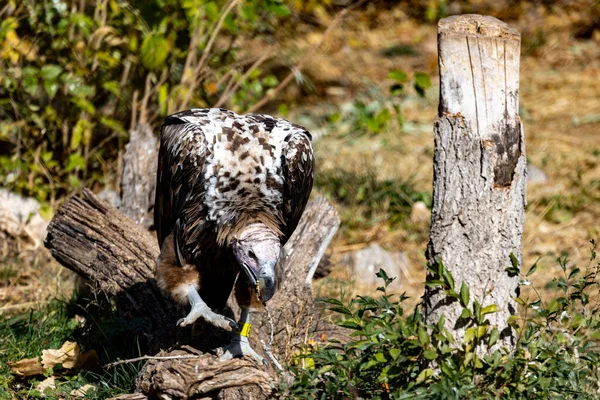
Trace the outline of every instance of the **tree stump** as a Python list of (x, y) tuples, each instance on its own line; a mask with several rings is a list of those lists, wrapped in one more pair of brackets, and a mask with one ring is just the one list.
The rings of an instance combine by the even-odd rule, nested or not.
[[(440, 102), (434, 130), (434, 186), (431, 231), (427, 254), (428, 263), (434, 267), (440, 259), (455, 278), (457, 292), (463, 281), (469, 285), (471, 302), (475, 299), (483, 305), (497, 304), (497, 312), (486, 316), (490, 323), (501, 331), (500, 345), (509, 346), (514, 343), (513, 333), (506, 320), (517, 312), (517, 306), (512, 298), (518, 296), (519, 277), (506, 271), (511, 264), (511, 252), (520, 266), (522, 258), (521, 242), (525, 205), (526, 163), (524, 137), (518, 113), (520, 36), (516, 30), (492, 17), (476, 15), (452, 16), (439, 21), (438, 36), (440, 79)], [(457, 299), (447, 297), (439, 287), (426, 287), (424, 298), (424, 312), (427, 323), (436, 324), (441, 316), (445, 316), (446, 326), (457, 340), (461, 340), (467, 327), (460, 317), (462, 307)], [(428, 274), (428, 281), (434, 278)]]
[[(227, 334), (207, 324), (201, 327), (203, 331), (202, 337), (193, 337), (191, 330), (176, 327), (176, 320), (185, 314), (185, 310), (164, 297), (154, 281), (154, 265), (159, 252), (156, 238), (144, 228), (94, 195), (91, 191), (84, 189), (82, 195), (71, 198), (57, 212), (50, 223), (45, 245), (61, 264), (97, 284), (100, 290), (116, 298), (119, 309), (127, 316), (144, 320), (143, 334), (147, 340), (146, 347), (151, 355), (162, 349), (175, 348), (161, 355), (176, 355), (182, 352), (201, 354), (190, 347), (180, 347), (186, 343), (193, 343), (195, 348), (205, 351), (225, 344), (229, 339)], [(316, 265), (340, 223), (335, 209), (321, 196), (309, 203), (296, 230), (284, 248), (279, 267), (280, 286), (274, 297), (267, 304), (272, 320), (264, 313), (253, 317), (254, 332), (251, 338), (253, 347), (259, 352), (264, 351), (263, 343), (272, 345), (272, 356), (282, 362), (287, 361), (292, 354), (293, 346), (301, 342), (308, 332), (326, 331), (331, 328), (319, 319), (314, 308), (310, 282)], [(273, 367), (266, 373), (263, 366), (255, 366), (247, 360), (219, 361), (210, 353), (198, 358), (173, 361), (153, 360), (148, 363), (139, 377), (138, 388), (144, 394), (166, 398), (183, 398), (202, 395), (211, 398), (236, 398), (238, 389), (260, 398), (267, 396), (277, 376)], [(199, 375), (198, 368), (213, 372)], [(232, 303), (229, 314), (238, 307)]]
[(130, 131), (130, 139), (123, 157), (123, 167), (121, 173), (121, 180), (120, 195), (121, 201), (119, 210), (136, 222), (149, 229), (153, 223), (153, 213), (156, 182), (156, 175), (158, 163), (158, 152), (159, 144), (158, 140), (153, 134), (150, 126), (144, 123), (140, 123)]

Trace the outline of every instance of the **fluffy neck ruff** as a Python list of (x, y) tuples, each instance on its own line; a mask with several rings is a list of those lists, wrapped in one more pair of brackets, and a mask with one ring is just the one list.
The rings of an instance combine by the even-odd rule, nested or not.
[(267, 213), (257, 213), (252, 215), (247, 214), (243, 214), (232, 224), (224, 226), (220, 226), (217, 231), (217, 244), (222, 245), (226, 244), (229, 246), (234, 240), (243, 238), (246, 239), (250, 235), (265, 235), (265, 227), (272, 232), (275, 238), (280, 239), (283, 235), (279, 227), (280, 223), (276, 217)]

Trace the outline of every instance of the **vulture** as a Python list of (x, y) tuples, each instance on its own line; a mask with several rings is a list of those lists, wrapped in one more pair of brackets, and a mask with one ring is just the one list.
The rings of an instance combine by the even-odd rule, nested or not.
[[(166, 117), (161, 129), (154, 216), (160, 251), (156, 264), (156, 279), (159, 286), (177, 302), (191, 305), (190, 313), (176, 323), (180, 326), (191, 325), (199, 318), (216, 326), (235, 333), (231, 343), (220, 350), (222, 360), (245, 355), (266, 363), (251, 347), (248, 341), (251, 311), (259, 310), (274, 295), (276, 288), (276, 268), (282, 247), (293, 233), (304, 210), (313, 185), (314, 155), (309, 132), (304, 128), (282, 119), (262, 114), (239, 115), (226, 109), (188, 109)], [(224, 307), (234, 287), (236, 299), (241, 309), (239, 324), (215, 311)]]

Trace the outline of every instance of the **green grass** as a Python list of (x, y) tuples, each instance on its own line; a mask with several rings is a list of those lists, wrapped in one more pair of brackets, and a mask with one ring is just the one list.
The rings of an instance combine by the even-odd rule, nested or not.
[[(80, 344), (82, 352), (95, 349), (103, 363), (119, 358), (139, 357), (141, 350), (135, 344), (137, 339), (135, 326), (136, 322), (115, 317), (112, 309), (99, 310), (98, 306), (81, 299), (75, 299), (69, 302), (56, 300), (44, 307), (14, 316), (0, 318), (0, 399), (9, 399), (14, 398), (25, 399), (46, 398), (50, 399), (69, 398), (71, 391), (90, 383), (97, 388), (87, 393), (85, 398), (94, 399), (103, 399), (123, 393), (133, 392), (136, 378), (142, 363), (123, 364), (109, 370), (99, 369), (95, 371), (73, 371), (57, 366), (43, 376), (20, 379), (13, 376), (6, 362), (20, 360), (25, 358), (40, 357), (43, 349), (58, 349), (67, 340), (74, 341)], [(39, 382), (52, 375), (56, 377), (56, 389), (47, 389), (42, 395), (36, 388)], [(82, 326), (76, 317), (78, 313), (87, 319), (86, 325)]]
[(363, 174), (340, 169), (333, 169), (317, 172), (315, 179), (315, 186), (330, 199), (344, 206), (342, 216), (342, 225), (347, 229), (355, 229), (367, 225), (387, 222), (392, 228), (405, 221), (410, 214), (412, 206), (415, 202), (422, 201), (429, 207), (431, 206), (431, 193), (415, 191), (411, 184), (394, 179), (388, 179), (382, 180), (377, 178), (375, 169), (367, 168)]

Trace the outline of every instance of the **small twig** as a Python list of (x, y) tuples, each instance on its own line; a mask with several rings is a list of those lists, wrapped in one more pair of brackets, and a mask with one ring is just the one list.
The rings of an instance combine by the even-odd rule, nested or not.
[(273, 320), (271, 314), (265, 303), (264, 308), (267, 314), (270, 327), (270, 336), (269, 343), (265, 344), (264, 340), (261, 339), (260, 341), (263, 346), (265, 352), (268, 357), (276, 368), (281, 372), (285, 371), (282, 366), (278, 361), (272, 352), (272, 347), (274, 340), (274, 325)]
[(130, 359), (120, 360), (115, 362), (109, 363), (104, 365), (102, 368), (109, 369), (122, 364), (131, 363), (139, 361), (148, 360), (166, 360), (187, 359), (201, 358), (205, 355), (187, 355), (165, 356), (149, 356), (147, 355), (145, 356)]
[(220, 18), (215, 26), (202, 55), (192, 73), (193, 79), (190, 83), (188, 90), (185, 95), (183, 101), (180, 105), (180, 108), (186, 108), (195, 89), (198, 84), (204, 77), (203, 69), (204, 69), (216, 38), (221, 29), (225, 19), (232, 9), (240, 0), (230, 0)]

